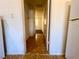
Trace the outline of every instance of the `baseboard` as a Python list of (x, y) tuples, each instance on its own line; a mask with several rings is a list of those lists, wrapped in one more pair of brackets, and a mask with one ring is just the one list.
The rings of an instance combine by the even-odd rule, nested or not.
[(65, 56), (65, 54), (63, 53), (49, 53), (49, 55), (58, 55)]
[(7, 53), (7, 55), (25, 55), (26, 53), (27, 52), (23, 52), (19, 53)]

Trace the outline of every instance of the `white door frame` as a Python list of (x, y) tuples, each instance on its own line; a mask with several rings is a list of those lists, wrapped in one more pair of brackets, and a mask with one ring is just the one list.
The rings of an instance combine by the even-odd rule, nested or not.
[(51, 2), (51, 0), (48, 0), (47, 4), (48, 6), (47, 5), (48, 11), (47, 12), (48, 16), (47, 14), (48, 18), (47, 21), (48, 19), (47, 24), (47, 36), (46, 43), (48, 53), (49, 51), (49, 46), (50, 42), (49, 44), (50, 38), (50, 12), (51, 8), (50, 10)]
[(4, 58), (5, 57), (4, 46), (3, 38), (2, 27), (2, 21), (1, 23), (2, 17), (0, 17), (0, 58)]
[(24, 5), (24, 0), (21, 0), (21, 6), (22, 12), (22, 16), (23, 20), (22, 18), (23, 28), (23, 34), (24, 38), (23, 36), (24, 40), (25, 44), (24, 42), (25, 51), (24, 49), (26, 55), (27, 50), (26, 47), (26, 37), (25, 26), (25, 16)]

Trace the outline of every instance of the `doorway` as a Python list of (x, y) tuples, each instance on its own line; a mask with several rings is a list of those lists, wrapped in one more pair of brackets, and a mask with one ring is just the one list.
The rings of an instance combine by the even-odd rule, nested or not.
[(49, 40), (49, 29), (50, 31), (49, 26), (50, 28), (49, 23), (49, 0), (24, 0), (24, 6), (25, 20), (25, 27), (26, 41), (26, 50), (27, 52), (25, 53), (36, 53), (43, 54), (47, 54), (48, 52), (49, 42), (48, 44)]

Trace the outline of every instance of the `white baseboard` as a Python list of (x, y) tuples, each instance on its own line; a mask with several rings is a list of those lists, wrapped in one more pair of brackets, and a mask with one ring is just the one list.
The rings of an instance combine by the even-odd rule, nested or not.
[(27, 53), (25, 52), (18, 52), (20, 53), (14, 52), (16, 53), (7, 53), (7, 55), (25, 55)]
[(48, 53), (51, 55), (66, 55), (63, 53)]

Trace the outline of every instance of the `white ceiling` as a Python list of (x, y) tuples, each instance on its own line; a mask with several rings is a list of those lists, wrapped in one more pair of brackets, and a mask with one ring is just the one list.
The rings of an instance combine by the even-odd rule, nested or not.
[(28, 4), (30, 6), (36, 7), (34, 6), (40, 7), (44, 6), (46, 4), (47, 0), (25, 0), (24, 2)]

